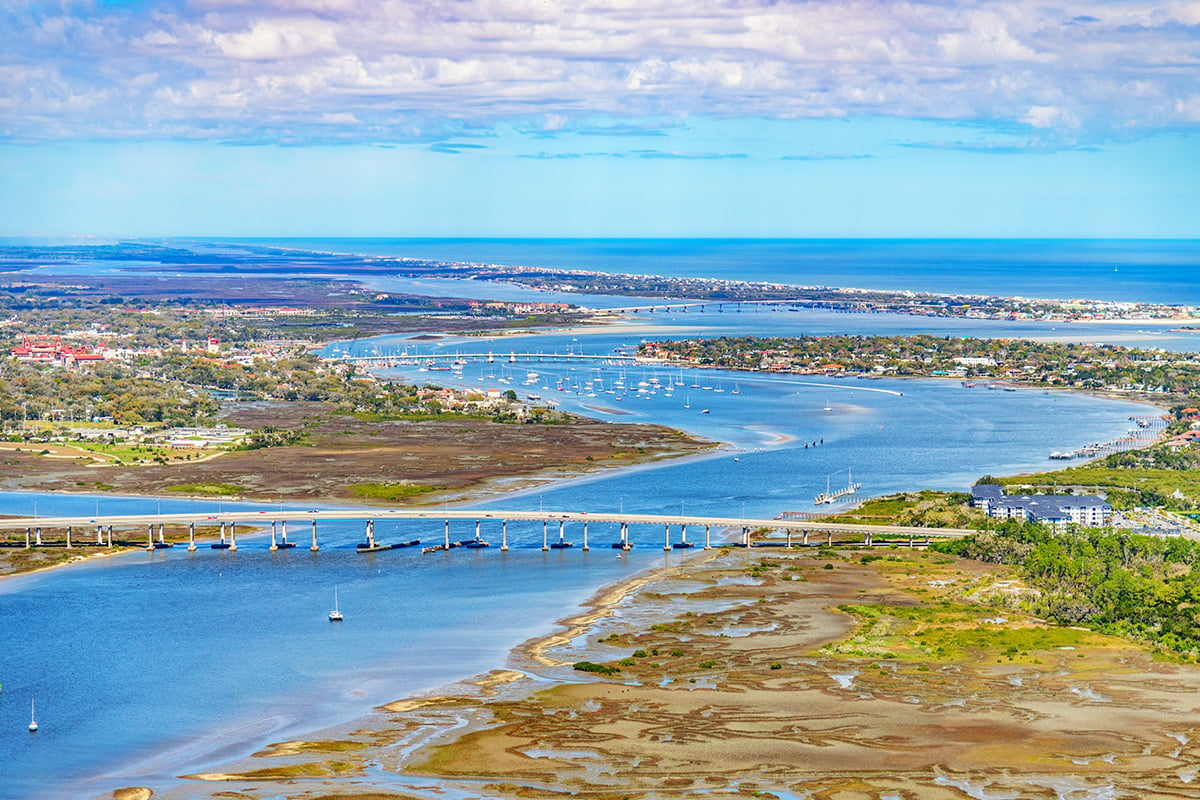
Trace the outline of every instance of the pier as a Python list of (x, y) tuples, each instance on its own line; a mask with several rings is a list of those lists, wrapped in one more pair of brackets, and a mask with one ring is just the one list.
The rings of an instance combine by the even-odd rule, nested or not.
[[(310, 522), (312, 539), (310, 552), (318, 553), (318, 522), (362, 522), (365, 541), (355, 546), (358, 553), (369, 553), (419, 546), (421, 539), (390, 543), (376, 540), (376, 524), (388, 521), (427, 521), (442, 524), (442, 542), (421, 548), (422, 553), (447, 552), (457, 548), (482, 549), (490, 545), (481, 535), (484, 522), (500, 526), (501, 552), (509, 551), (508, 522), (542, 522), (542, 551), (574, 549), (573, 543), (566, 538), (567, 526), (581, 526), (583, 552), (589, 551), (589, 524), (617, 524), (620, 536), (610, 546), (625, 552), (636, 546), (630, 528), (658, 529), (663, 552), (713, 546), (762, 547), (831, 545), (838, 543), (871, 546), (875, 544), (927, 545), (931, 539), (960, 538), (976, 532), (968, 529), (912, 527), (825, 522), (786, 515), (774, 519), (731, 517), (646, 514), (604, 511), (439, 510), (429, 509), (362, 508), (338, 510), (286, 511), (221, 511), (217, 513), (171, 513), (78, 517), (0, 518), (5, 547), (73, 547), (110, 548), (116, 545), (139, 546), (152, 551), (171, 546), (164, 536), (166, 526), (186, 531), (189, 552), (196, 552), (196, 525), (219, 529), (219, 538), (208, 547), (237, 553), (237, 527), (270, 530), (270, 551), (286, 551), (296, 546), (287, 540), (287, 523)], [(473, 538), (451, 539), (451, 522), (473, 524)], [(95, 528), (96, 542), (71, 540), (71, 530)], [(712, 531), (738, 531), (735, 541), (713, 544)], [(702, 545), (688, 540), (688, 528), (704, 530)], [(124, 539), (114, 539), (113, 529), (130, 532)], [(556, 541), (549, 538), (549, 525), (557, 525)], [(49, 539), (49, 532), (62, 531), (63, 539)], [(139, 530), (144, 532), (140, 542), (133, 538)]]

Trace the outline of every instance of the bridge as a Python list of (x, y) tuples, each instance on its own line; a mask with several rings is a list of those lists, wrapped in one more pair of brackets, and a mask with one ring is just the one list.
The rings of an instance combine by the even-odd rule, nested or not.
[(511, 352), (498, 354), (490, 351), (486, 353), (417, 354), (407, 352), (391, 353), (374, 353), (363, 355), (346, 354), (334, 356), (329, 359), (378, 367), (458, 365), (481, 362), (494, 363), (498, 360), (512, 364), (522, 362), (592, 362), (610, 365), (629, 365), (637, 362), (637, 356), (630, 354), (598, 354), (530, 352)]
[[(711, 529), (741, 531), (735, 546), (749, 547), (833, 544), (835, 536), (860, 540), (863, 546), (872, 546), (877, 538), (889, 544), (906, 540), (908, 545), (928, 544), (931, 538), (960, 538), (976, 532), (966, 529), (853, 524), (788, 518), (767, 519), (736, 517), (642, 514), (619, 512), (364, 508), (302, 511), (228, 511), (99, 516), (25, 517), (0, 519), (0, 532), (24, 532), (24, 547), (51, 545), (44, 532), (62, 531), (66, 539), (54, 541), (54, 546), (114, 546), (113, 529), (145, 531), (145, 549), (152, 550), (175, 546), (164, 538), (166, 526), (187, 526), (189, 550), (196, 550), (196, 525), (220, 528), (220, 539), (209, 547), (237, 551), (236, 526), (270, 527), (271, 550), (296, 547), (296, 543), (287, 539), (288, 522), (310, 528), (311, 551), (318, 552), (318, 521), (364, 522), (366, 541), (356, 548), (363, 553), (421, 544), (419, 540), (390, 544), (375, 541), (376, 522), (408, 520), (442, 521), (442, 542), (422, 548), (427, 551), (490, 546), (480, 535), (483, 521), (501, 524), (501, 551), (508, 551), (507, 525), (509, 521), (542, 523), (542, 550), (573, 547), (565, 538), (566, 525), (582, 526), (582, 550), (589, 550), (589, 524), (618, 524), (621, 536), (610, 547), (627, 550), (633, 547), (630, 526), (662, 526), (664, 551), (697, 546), (687, 540), (687, 529), (704, 527), (703, 548), (712, 549)], [(450, 530), (451, 521), (474, 523), (474, 538), (452, 540)], [(549, 525), (557, 524), (557, 540), (550, 540)], [(679, 540), (672, 541), (672, 528), (678, 528)], [(133, 542), (117, 540), (118, 545)]]

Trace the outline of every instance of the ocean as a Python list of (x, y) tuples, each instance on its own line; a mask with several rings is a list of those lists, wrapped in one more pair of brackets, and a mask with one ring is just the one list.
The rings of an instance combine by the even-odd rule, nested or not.
[(711, 239), (483, 239), (407, 238), (403, 239), (267, 238), (221, 240), (308, 250), (423, 259), (592, 270), (602, 272), (757, 281), (807, 285), (1065, 299), (1074, 298), (1200, 305), (1200, 240), (1033, 240)]

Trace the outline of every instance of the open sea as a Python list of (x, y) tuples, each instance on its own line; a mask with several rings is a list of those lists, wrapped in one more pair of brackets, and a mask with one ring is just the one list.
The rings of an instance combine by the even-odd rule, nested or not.
[[(102, 797), (118, 786), (169, 787), (178, 775), (208, 769), (265, 745), (357, 717), (379, 704), (505, 665), (508, 652), (521, 641), (547, 633), (600, 587), (687, 554), (661, 552), (662, 530), (635, 529), (632, 557), (617, 561), (603, 544), (617, 532), (593, 525), (594, 549), (541, 552), (541, 525), (508, 525), (512, 548), (422, 555), (410, 549), (358, 556), (361, 526), (328, 524), (321, 528), (322, 551), (268, 551), (266, 538), (239, 538), (240, 551), (142, 551), (0, 582), (0, 799)], [(1147, 405), (1064, 392), (989, 391), (942, 380), (814, 380), (797, 376), (541, 362), (507, 364), (508, 350), (605, 354), (648, 338), (751, 333), (920, 331), (960, 335), (1034, 335), (1071, 338), (1156, 337), (1135, 327), (1023, 325), (876, 315), (747, 311), (646, 316), (626, 326), (498, 339), (445, 337), (432, 344), (394, 336), (330, 344), (329, 351), (368, 353), (420, 348), (427, 354), (496, 351), (499, 359), (469, 364), (460, 374), (399, 367), (392, 374), (406, 379), (540, 394), (568, 409), (611, 421), (668, 424), (728, 445), (709, 456), (587, 476), (481, 500), (479, 507), (775, 516), (784, 511), (812, 510), (813, 495), (853, 475), (865, 496), (921, 487), (964, 490), (982, 474), (1010, 474), (1049, 467), (1049, 452), (1122, 437), (1134, 426), (1129, 417), (1157, 413)], [(371, 240), (269, 240), (273, 244), (306, 249), (836, 285), (1200, 303), (1200, 249), (1195, 242), (847, 242)], [(0, 513), (30, 515), (215, 510), (213, 501), (0, 493)], [(382, 541), (440, 538), (442, 525), (415, 522), (380, 525)], [(334, 627), (325, 619), (336, 586), (346, 622)], [(248, 522), (268, 522), (273, 505), (244, 504)], [(27, 733), (30, 700), (36, 698), (41, 731)], [(616, 381), (647, 390), (616, 400)], [(1186, 334), (1176, 334), (1171, 349), (1192, 349)], [(468, 538), (474, 528), (463, 522), (455, 538)], [(484, 293), (507, 289), (465, 282)]]

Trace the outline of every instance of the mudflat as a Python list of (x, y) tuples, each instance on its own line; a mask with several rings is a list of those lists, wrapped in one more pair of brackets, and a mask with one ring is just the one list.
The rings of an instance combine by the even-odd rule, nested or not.
[[(180, 790), (180, 796), (261, 798), (444, 797), (622, 797), (633, 798), (782, 796), (834, 800), (877, 798), (1195, 798), (1200, 774), (1200, 668), (1161, 662), (1133, 643), (1081, 629), (1049, 626), (1010, 608), (1024, 588), (1002, 568), (898, 547), (867, 551), (791, 550), (723, 550), (601, 592), (583, 615), (563, 621), (563, 630), (522, 647), (502, 670), (448, 694), (399, 701), (334, 736), (272, 748)], [(571, 668), (585, 661), (613, 671), (609, 677)], [(333, 748), (337, 741), (361, 745), (361, 749)]]
[(103, 456), (59, 447), (43, 455), (35, 444), (20, 451), (6, 450), (0, 460), (0, 487), (10, 491), (28, 490), (163, 495), (204, 495), (204, 487), (219, 487), (223, 496), (272, 501), (379, 502), (378, 497), (366, 497), (352, 487), (379, 483), (419, 485), (423, 492), (403, 499), (409, 502), (442, 501), (485, 490), (508, 490), (577, 473), (702, 452), (714, 445), (661, 425), (616, 425), (574, 416), (562, 424), (505, 424), (483, 419), (460, 418), (381, 421), (367, 421), (331, 413), (319, 403), (264, 403), (235, 409), (225, 420), (232, 426), (293, 428), (304, 427), (304, 438), (301, 444), (222, 453), (217, 457), (160, 464), (120, 465)]

